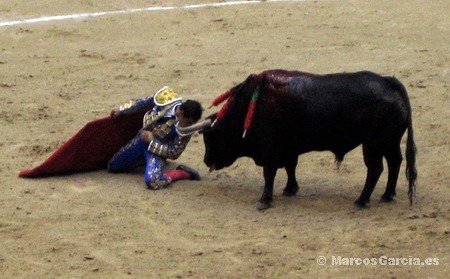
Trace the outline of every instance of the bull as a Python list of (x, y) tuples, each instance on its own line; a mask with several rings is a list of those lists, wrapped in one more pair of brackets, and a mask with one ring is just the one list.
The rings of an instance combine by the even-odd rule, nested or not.
[(204, 163), (212, 170), (218, 170), (230, 166), (240, 157), (251, 157), (258, 166), (262, 166), (265, 183), (263, 193), (257, 204), (257, 209), (262, 210), (270, 207), (273, 197), (273, 185), (278, 168), (284, 168), (287, 173), (287, 182), (282, 194), (286, 196), (294, 196), (299, 189), (295, 172), (299, 155), (313, 151), (331, 151), (335, 156), (336, 162), (341, 163), (347, 153), (361, 145), (367, 172), (366, 180), (361, 195), (354, 203), (362, 208), (370, 201), (370, 197), (383, 170), (383, 156), (387, 161), (388, 179), (385, 191), (381, 197), (381, 201), (392, 201), (396, 193), (397, 182), (403, 158), (400, 144), (407, 129), (406, 153), (406, 175), (408, 182), (408, 193), (410, 206), (415, 195), (417, 172), (415, 164), (416, 150), (413, 133), (411, 106), (406, 89), (398, 79), (379, 75), (368, 71), (352, 73), (338, 73), (319, 75), (296, 71), (270, 70), (257, 74), (253, 74), (214, 101), (215, 106), (223, 101), (227, 101), (219, 112), (209, 116), (206, 120), (192, 127), (188, 127), (186, 132), (191, 132), (194, 128), (203, 130), (205, 148)]

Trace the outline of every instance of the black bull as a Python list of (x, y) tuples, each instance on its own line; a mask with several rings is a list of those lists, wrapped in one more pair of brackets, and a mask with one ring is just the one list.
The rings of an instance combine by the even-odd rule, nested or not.
[[(386, 160), (389, 174), (386, 189), (381, 198), (385, 201), (391, 201), (396, 194), (396, 186), (403, 157), (400, 146), (402, 137), (407, 129), (406, 160), (406, 174), (409, 184), (409, 199), (411, 205), (415, 192), (415, 182), (418, 174), (415, 165), (416, 148), (414, 142), (410, 102), (405, 87), (394, 77), (385, 77), (369, 72), (345, 73), (317, 75), (295, 71), (273, 70), (252, 75), (229, 91), (228, 107), (219, 120), (210, 127), (204, 129), (205, 156), (204, 161), (209, 168), (218, 170), (231, 165), (238, 157), (251, 157), (258, 166), (262, 166), (265, 182), (264, 191), (258, 203), (257, 209), (267, 209), (272, 201), (274, 180), (278, 168), (285, 168), (288, 178), (283, 194), (287, 196), (295, 195), (299, 188), (296, 180), (295, 171), (299, 155), (307, 152), (329, 150), (335, 154), (337, 162), (341, 162), (347, 153), (361, 144), (365, 163), (367, 167), (367, 175), (363, 191), (354, 204), (363, 207), (367, 203), (383, 170), (383, 156)], [(243, 138), (243, 126), (252, 96), (256, 90), (260, 93), (254, 112), (251, 126)], [(212, 122), (216, 119), (217, 114), (209, 116)]]

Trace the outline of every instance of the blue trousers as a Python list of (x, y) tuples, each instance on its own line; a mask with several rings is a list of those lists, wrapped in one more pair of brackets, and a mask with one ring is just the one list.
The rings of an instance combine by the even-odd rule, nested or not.
[(164, 188), (172, 182), (170, 178), (164, 174), (164, 168), (166, 164), (164, 159), (149, 152), (148, 150), (148, 143), (142, 140), (139, 134), (124, 146), (112, 157), (108, 163), (108, 170), (114, 173), (125, 172), (138, 166), (145, 162), (145, 170), (144, 181), (149, 189), (157, 189)]

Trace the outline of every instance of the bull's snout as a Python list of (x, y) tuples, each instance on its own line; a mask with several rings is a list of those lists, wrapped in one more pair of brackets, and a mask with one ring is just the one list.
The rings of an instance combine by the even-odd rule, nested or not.
[(216, 167), (214, 163), (207, 162), (205, 159), (204, 162), (205, 163), (208, 168), (209, 166), (209, 172), (211, 172), (217, 169), (216, 168)]

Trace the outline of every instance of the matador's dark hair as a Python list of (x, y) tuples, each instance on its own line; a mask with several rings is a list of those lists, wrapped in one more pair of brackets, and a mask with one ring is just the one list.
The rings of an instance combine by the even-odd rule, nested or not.
[(203, 109), (201, 105), (198, 101), (191, 100), (187, 100), (181, 104), (180, 108), (183, 112), (184, 117), (186, 118), (190, 118), (194, 120), (196, 122), (201, 118)]

